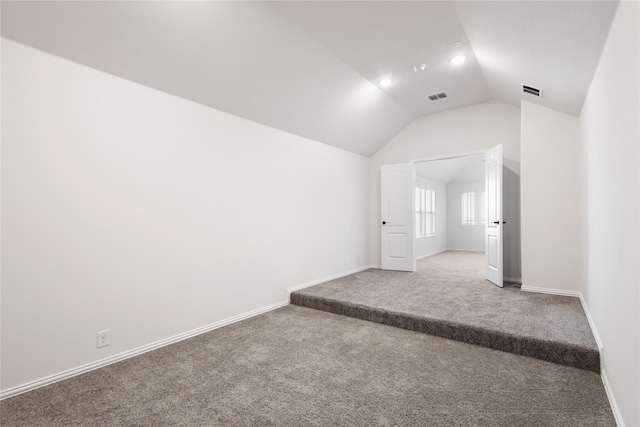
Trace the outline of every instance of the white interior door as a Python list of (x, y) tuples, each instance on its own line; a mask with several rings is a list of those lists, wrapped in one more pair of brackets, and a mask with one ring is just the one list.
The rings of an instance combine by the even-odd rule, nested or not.
[(416, 271), (416, 261), (414, 255), (414, 203), (415, 169), (412, 163), (385, 165), (381, 166), (381, 268), (387, 270)]
[(486, 269), (486, 278), (498, 286), (503, 288), (503, 223), (502, 190), (502, 146), (501, 144), (486, 152), (486, 209), (487, 209), (485, 229)]

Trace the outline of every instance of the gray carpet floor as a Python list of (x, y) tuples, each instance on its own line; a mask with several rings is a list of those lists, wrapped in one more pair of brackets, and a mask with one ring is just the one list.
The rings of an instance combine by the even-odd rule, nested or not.
[(295, 292), (291, 296), (291, 303), (457, 340), (580, 368), (599, 372), (599, 352), (579, 299), (572, 297), (525, 292), (514, 286), (500, 288), (484, 279), (484, 252), (447, 251), (418, 261), (418, 271), (411, 273), (372, 269)]
[(45, 387), (0, 402), (0, 425), (5, 426), (396, 426), (537, 426), (616, 426), (600, 378), (596, 373), (317, 310), (292, 305)]

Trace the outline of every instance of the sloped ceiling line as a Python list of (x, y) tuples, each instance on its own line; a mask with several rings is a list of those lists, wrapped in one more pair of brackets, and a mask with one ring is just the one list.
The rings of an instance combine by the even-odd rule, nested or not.
[[(386, 1), (237, 2), (231, 1), (177, 2), (47, 1), (20, 2), (2, 1), (2, 36), (53, 54), (236, 115), (365, 156), (371, 156), (416, 117), (495, 99), (518, 106), (522, 97), (521, 82), (544, 89), (544, 98), (533, 101), (570, 114), (578, 114), (595, 69), (617, 6), (617, 1), (547, 1), (543, 2), (427, 1), (410, 2)], [(465, 54), (468, 60), (456, 67), (447, 61), (454, 54)], [(426, 95), (446, 91), (449, 97), (431, 103)], [(383, 89), (377, 84), (381, 76), (392, 76), (394, 83)], [(425, 64), (425, 71), (413, 71), (415, 64)]]

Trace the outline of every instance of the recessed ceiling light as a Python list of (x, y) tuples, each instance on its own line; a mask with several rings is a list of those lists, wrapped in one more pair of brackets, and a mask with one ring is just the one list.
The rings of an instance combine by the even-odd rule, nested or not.
[(379, 79), (379, 84), (384, 87), (391, 85), (391, 83), (394, 81), (390, 78), (384, 78), (380, 80)]
[(465, 61), (466, 60), (466, 56), (464, 55), (457, 55), (459, 56), (452, 57), (449, 61), (450, 63), (455, 64), (459, 64)]
[(421, 72), (425, 70), (426, 68), (426, 64), (418, 64), (413, 67), (413, 68), (415, 72)]

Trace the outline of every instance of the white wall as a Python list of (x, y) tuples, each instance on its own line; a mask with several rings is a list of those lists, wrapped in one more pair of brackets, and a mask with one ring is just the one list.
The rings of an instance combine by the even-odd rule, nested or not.
[(424, 159), (487, 150), (499, 144), (503, 144), (505, 188), (504, 193), (504, 215), (506, 220), (504, 257), (506, 277), (520, 278), (520, 250), (519, 195), (520, 155), (520, 109), (498, 101), (491, 101), (463, 108), (449, 110), (441, 113), (418, 117), (390, 141), (371, 158), (369, 210), (370, 223), (369, 234), (371, 264), (380, 265), (380, 166), (384, 164), (402, 163), (417, 159)]
[(578, 118), (522, 100), (521, 177), (522, 264), (522, 278), (524, 287), (547, 288), (578, 293), (579, 288), (579, 172), (578, 165), (579, 143)]
[(580, 258), (581, 272), (580, 278), (581, 290), (603, 346), (601, 359), (603, 374), (609, 383), (620, 425), (640, 426), (640, 271), (640, 230), (638, 224), (640, 217), (640, 131), (639, 127), (640, 107), (639, 29), (640, 25), (640, 3), (621, 1), (615, 16), (610, 33), (580, 116), (581, 184)]
[(448, 242), (447, 231), (448, 228), (447, 221), (448, 216), (447, 211), (447, 200), (446, 185), (442, 183), (417, 175), (416, 178), (416, 186), (429, 189), (436, 192), (436, 209), (435, 222), (436, 232), (434, 236), (419, 238), (415, 238), (414, 252), (417, 259), (438, 253), (447, 249), (447, 240)]
[[(462, 225), (462, 193), (467, 192), (472, 192), (481, 193), (485, 191), (485, 181), (480, 182), (462, 183), (449, 183), (447, 186), (447, 201), (448, 213), (447, 211), (448, 248), (452, 250), (460, 250), (485, 251), (485, 224)], [(479, 209), (482, 204), (478, 204), (478, 194), (476, 197), (476, 214), (480, 215)]]
[[(184, 100), (3, 39), (2, 44), (2, 334), (2, 391), (285, 300), (286, 288), (368, 265), (368, 159)], [(96, 332), (107, 328), (111, 333), (111, 346), (96, 350)]]

